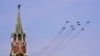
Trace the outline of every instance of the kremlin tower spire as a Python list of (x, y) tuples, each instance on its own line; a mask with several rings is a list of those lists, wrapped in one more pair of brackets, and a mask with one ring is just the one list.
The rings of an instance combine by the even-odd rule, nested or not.
[(21, 5), (19, 3), (18, 8), (18, 14), (16, 26), (15, 32), (18, 33), (22, 33), (23, 32), (21, 20), (20, 13), (20, 7)]
[(13, 31), (11, 38), (12, 36), (11, 47), (11, 51), (10, 56), (27, 56), (26, 47), (26, 35), (24, 31), (23, 30), (21, 20), (20, 13), (20, 9), (21, 5), (19, 3), (18, 8), (18, 15), (16, 25), (14, 33)]

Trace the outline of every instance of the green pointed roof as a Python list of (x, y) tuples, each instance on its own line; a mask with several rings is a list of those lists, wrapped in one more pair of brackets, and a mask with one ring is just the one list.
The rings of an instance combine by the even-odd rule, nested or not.
[(20, 6), (22, 5), (18, 5), (18, 14), (16, 26), (15, 32), (18, 33), (23, 33), (22, 23), (21, 22), (20, 11)]

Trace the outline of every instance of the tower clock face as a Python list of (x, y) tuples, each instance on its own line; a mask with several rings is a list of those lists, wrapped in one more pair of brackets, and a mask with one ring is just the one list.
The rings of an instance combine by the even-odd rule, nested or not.
[(17, 53), (16, 56), (24, 56), (24, 54), (22, 53)]

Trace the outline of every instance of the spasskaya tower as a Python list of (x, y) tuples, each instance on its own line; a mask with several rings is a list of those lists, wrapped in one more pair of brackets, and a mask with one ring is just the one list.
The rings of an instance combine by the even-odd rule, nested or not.
[(20, 14), (20, 6), (22, 5), (18, 5), (18, 14), (17, 21), (16, 25), (15, 30), (11, 35), (11, 40), (12, 38), (11, 43), (11, 51), (10, 56), (27, 56), (26, 47), (26, 34), (23, 29), (22, 26)]

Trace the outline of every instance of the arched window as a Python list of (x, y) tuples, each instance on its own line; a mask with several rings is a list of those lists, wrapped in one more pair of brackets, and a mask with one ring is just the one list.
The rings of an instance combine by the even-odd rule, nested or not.
[(18, 34), (18, 40), (21, 40), (21, 34)]
[(23, 40), (25, 40), (26, 35), (24, 33), (23, 36)]
[(16, 56), (24, 56), (24, 54), (23, 53), (20, 53), (16, 54)]
[(14, 34), (14, 40), (16, 40), (16, 34)]

